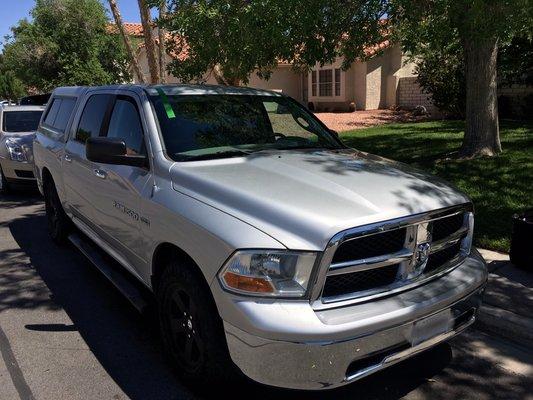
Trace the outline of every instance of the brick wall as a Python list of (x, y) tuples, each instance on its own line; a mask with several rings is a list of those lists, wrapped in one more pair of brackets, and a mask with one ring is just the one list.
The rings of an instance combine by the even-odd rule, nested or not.
[(431, 96), (423, 91), (419, 85), (416, 77), (401, 77), (398, 82), (397, 93), (397, 105), (403, 108), (412, 109), (420, 105), (425, 106), (429, 113), (433, 114), (438, 112), (438, 110), (433, 104), (431, 100)]

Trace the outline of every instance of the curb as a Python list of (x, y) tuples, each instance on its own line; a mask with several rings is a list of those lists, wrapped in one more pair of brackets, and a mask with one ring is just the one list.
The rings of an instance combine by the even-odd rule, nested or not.
[(513, 341), (521, 345), (533, 347), (533, 318), (528, 318), (503, 309), (497, 308), (484, 303), (479, 310), (476, 327), (479, 329), (494, 334)]

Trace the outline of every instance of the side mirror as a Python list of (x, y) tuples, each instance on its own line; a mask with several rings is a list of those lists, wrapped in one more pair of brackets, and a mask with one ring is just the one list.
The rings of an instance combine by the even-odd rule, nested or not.
[(139, 155), (127, 155), (127, 148), (124, 140), (118, 138), (96, 137), (87, 138), (86, 145), (86, 158), (90, 161), (106, 164), (127, 165), (139, 167), (143, 167), (147, 165), (147, 157)]

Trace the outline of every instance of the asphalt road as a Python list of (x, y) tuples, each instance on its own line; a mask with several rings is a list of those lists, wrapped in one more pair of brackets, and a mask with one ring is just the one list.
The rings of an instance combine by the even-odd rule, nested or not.
[(54, 246), (47, 234), (43, 203), (37, 192), (24, 192), (0, 197), (0, 374), (0, 399), (170, 399), (209, 398), (227, 396), (260, 399), (310, 398), (315, 399), (456, 399), (533, 399), (533, 351), (472, 330), (449, 343), (441, 345), (423, 354), (362, 381), (334, 391), (311, 393), (272, 389), (250, 383), (231, 388), (215, 388), (211, 391), (191, 392), (174, 375), (161, 350), (157, 334), (148, 319), (140, 316), (102, 276), (74, 248)]

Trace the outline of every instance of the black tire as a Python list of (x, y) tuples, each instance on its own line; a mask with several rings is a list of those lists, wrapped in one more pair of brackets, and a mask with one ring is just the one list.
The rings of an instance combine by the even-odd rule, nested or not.
[(241, 375), (231, 360), (228, 350), (222, 323), (208, 287), (203, 278), (189, 265), (179, 265), (174, 261), (170, 261), (160, 277), (156, 292), (157, 304), (161, 335), (165, 352), (171, 360), (181, 378), (195, 386), (206, 388), (205, 384), (226, 384), (237, 381)]
[(10, 192), (10, 188), (9, 183), (4, 175), (2, 170), (0, 166), (0, 193), (5, 194), (9, 193)]
[(67, 242), (67, 238), (71, 230), (71, 223), (68, 217), (64, 211), (55, 187), (54, 182), (50, 179), (44, 182), (44, 187), (45, 207), (49, 233), (53, 241), (57, 244), (62, 245)]

